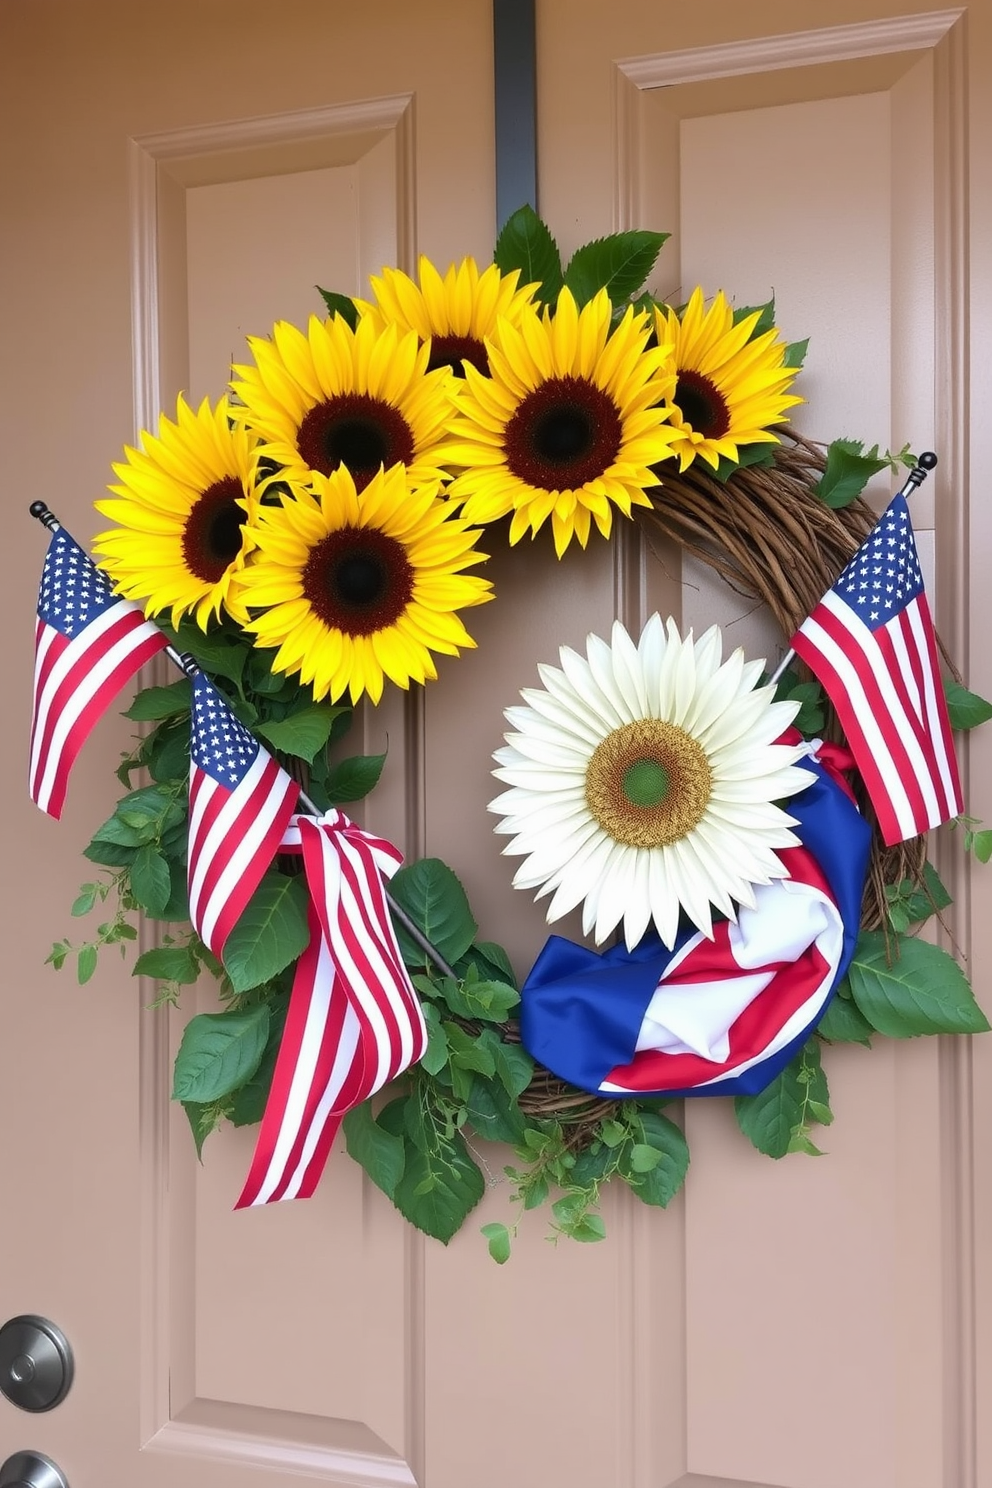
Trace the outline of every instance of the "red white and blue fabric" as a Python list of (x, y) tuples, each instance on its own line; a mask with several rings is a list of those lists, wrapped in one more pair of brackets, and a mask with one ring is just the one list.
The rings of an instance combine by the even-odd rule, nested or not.
[(421, 1058), (428, 1040), (422, 1009), (405, 967), (390, 916), (384, 882), (400, 865), (403, 857), (391, 843), (359, 828), (343, 813), (333, 809), (321, 817), (294, 817), (280, 850), (301, 852), (311, 898), (309, 947), (298, 964), (285, 1027), (251, 1168), (237, 1208), (312, 1195), (344, 1115)]
[(522, 1042), (532, 1056), (564, 1080), (592, 1093), (613, 1097), (754, 1094), (765, 1088), (794, 1056), (822, 1016), (836, 986), (847, 970), (857, 939), (871, 833), (838, 770), (853, 763), (847, 753), (823, 745), (816, 756), (804, 761), (818, 778), (787, 804), (803, 846), (779, 853), (791, 877), (756, 888), (756, 909), (740, 908), (738, 924), (720, 923), (711, 941), (697, 931), (683, 933), (669, 951), (652, 931), (631, 953), (621, 944), (600, 954), (559, 937), (551, 937), (523, 985), (521, 1015)]
[(228, 937), (270, 865), (297, 804), (299, 786), (236, 718), (226, 701), (202, 672), (193, 677), (188, 842), (188, 885), (191, 922), (204, 943), (220, 959)]
[(58, 820), (63, 808), (71, 768), (92, 728), (136, 672), (168, 643), (161, 629), (145, 619), (141, 608), (115, 594), (108, 579), (68, 534), (58, 528), (51, 538), (43, 569), (37, 609), (33, 706), (30, 749), (29, 790), (31, 798), (45, 812)]
[(832, 701), (878, 817), (885, 843), (891, 846), (958, 816), (964, 806), (939, 666), (936, 641), (906, 499), (897, 495), (834, 585), (792, 638), (793, 649), (822, 683)]

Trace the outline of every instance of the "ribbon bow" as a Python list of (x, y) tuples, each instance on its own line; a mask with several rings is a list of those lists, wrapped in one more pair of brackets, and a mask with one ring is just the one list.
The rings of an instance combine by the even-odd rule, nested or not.
[(391, 843), (361, 829), (342, 812), (333, 809), (321, 817), (294, 815), (280, 843), (280, 851), (301, 853), (310, 895), (310, 941), (297, 966), (283, 1037), (251, 1167), (236, 1208), (312, 1195), (344, 1115), (422, 1057), (427, 1043), (426, 1021), (402, 959), (382, 882), (399, 868), (403, 857)]

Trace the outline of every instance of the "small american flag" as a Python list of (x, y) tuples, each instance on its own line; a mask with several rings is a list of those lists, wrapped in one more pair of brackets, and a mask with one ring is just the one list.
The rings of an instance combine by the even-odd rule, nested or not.
[(198, 935), (218, 958), (229, 935), (270, 864), (296, 805), (300, 787), (236, 718), (223, 698), (203, 673), (196, 673), (193, 680), (188, 869), (190, 916)]
[(61, 815), (71, 768), (89, 733), (123, 687), (148, 660), (167, 645), (167, 638), (154, 624), (146, 620), (140, 607), (116, 595), (109, 581), (71, 537), (59, 528), (52, 536), (44, 564), (37, 611), (33, 707), (30, 750), (29, 791), (37, 806), (56, 819)]
[(836, 710), (875, 810), (887, 846), (903, 841), (957, 816), (962, 811), (962, 796), (938, 660), (935, 636), (905, 495), (896, 496), (836, 582), (791, 640), (795, 651), (822, 683)]

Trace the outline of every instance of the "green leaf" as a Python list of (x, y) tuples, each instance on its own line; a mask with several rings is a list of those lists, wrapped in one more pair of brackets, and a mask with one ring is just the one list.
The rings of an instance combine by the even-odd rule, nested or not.
[(494, 1041), (493, 1049), (495, 1069), (495, 1075), (500, 1081), (507, 1093), (515, 1099), (519, 1097), (532, 1081), (534, 1070), (534, 1062), (530, 1055), (518, 1044), (505, 1042), (487, 1030), (482, 1033), (482, 1040), (492, 1037)]
[(774, 445), (767, 443), (757, 443), (739, 447), (737, 459), (733, 460), (726, 456), (720, 456), (714, 478), (725, 483), (736, 470), (753, 466), (770, 467), (775, 464)]
[(114, 868), (125, 867), (134, 861), (138, 849), (111, 842), (93, 839), (83, 850), (83, 856), (97, 865)]
[(453, 1021), (442, 1024), (446, 1035), (450, 1051), (449, 1062), (454, 1068), (469, 1071), (476, 1071), (488, 1077), (495, 1075), (495, 1062), (493, 1052), (483, 1041), (481, 1037), (474, 1037)]
[(358, 310), (353, 300), (347, 296), (315, 286), (324, 302), (329, 316), (340, 315), (353, 331), (358, 323)]
[(447, 1036), (440, 1020), (440, 1013), (434, 1004), (425, 1000), (423, 1007), (428, 1037), (427, 1048), (420, 1062), (421, 1066), (431, 1075), (438, 1075), (448, 1063), (449, 1053)]
[(429, 1153), (415, 1146), (407, 1146), (405, 1168), (392, 1196), (394, 1204), (413, 1225), (425, 1233), (447, 1244), (482, 1197), (485, 1189), (482, 1173), (470, 1156), (461, 1135), (457, 1132), (448, 1140), (439, 1134)]
[(169, 865), (159, 848), (153, 844), (148, 844), (140, 848), (131, 866), (129, 879), (132, 895), (141, 907), (154, 914), (163, 911), (169, 902), (172, 890), (172, 882)]
[(992, 716), (992, 705), (985, 699), (949, 678), (944, 678), (944, 688), (951, 728), (960, 731), (967, 731), (989, 720)]
[(96, 970), (98, 955), (97, 947), (93, 944), (87, 944), (80, 948), (77, 955), (77, 980), (79, 985), (85, 985), (91, 978)]
[(614, 1151), (604, 1144), (595, 1144), (577, 1153), (570, 1180), (578, 1187), (588, 1189), (604, 1179), (614, 1166)]
[(166, 686), (155, 686), (143, 689), (137, 693), (130, 707), (123, 713), (124, 717), (136, 721), (157, 721), (189, 712), (191, 701), (191, 684), (186, 677)]
[(487, 1239), (489, 1253), (492, 1259), (498, 1264), (504, 1264), (509, 1259), (511, 1251), (511, 1239), (508, 1227), (504, 1224), (497, 1222), (491, 1222), (480, 1227), (482, 1235)]
[(386, 758), (384, 754), (350, 757), (338, 763), (330, 771), (324, 786), (329, 798), (335, 805), (362, 799), (371, 792), (379, 780)]
[(154, 781), (166, 783), (181, 780), (186, 781), (189, 776), (190, 737), (189, 729), (184, 722), (178, 726), (170, 724), (157, 730), (150, 740), (148, 771)]
[(870, 1047), (872, 1028), (853, 1002), (845, 997), (834, 996), (828, 1004), (826, 1010), (817, 1025), (817, 1031), (827, 1042), (851, 1042)]
[(577, 250), (570, 261), (564, 276), (564, 282), (574, 296), (580, 308), (592, 299), (600, 289), (605, 288), (613, 305), (621, 305), (639, 290), (654, 266), (661, 248), (670, 234), (635, 230), (613, 234), (586, 244)]
[(653, 1206), (666, 1207), (680, 1190), (684, 1182), (689, 1164), (689, 1149), (683, 1132), (671, 1121), (659, 1112), (640, 1110), (638, 1114), (641, 1143), (661, 1154), (655, 1167), (645, 1170), (636, 1169), (632, 1162), (623, 1161), (620, 1171), (630, 1187), (641, 1201)]
[(952, 903), (952, 899), (932, 864), (928, 861), (924, 864), (922, 885), (915, 885), (908, 879), (897, 885), (887, 885), (885, 891), (889, 921), (899, 934), (913, 924), (923, 922)]
[(282, 753), (293, 755), (311, 763), (317, 754), (327, 744), (334, 718), (343, 710), (324, 703), (314, 703), (280, 721), (258, 722), (253, 731)]
[(758, 318), (749, 335), (750, 342), (771, 330), (775, 329), (775, 300), (773, 295), (770, 300), (759, 305), (736, 307), (733, 312), (733, 322), (735, 326), (750, 316), (757, 314)]
[(976, 831), (971, 835), (970, 844), (971, 849), (976, 859), (983, 864), (988, 863), (992, 857), (992, 830), (987, 829)]
[(833, 509), (840, 509), (852, 503), (861, 493), (871, 477), (888, 467), (888, 461), (863, 454), (863, 442), (846, 439), (836, 439), (828, 447), (824, 473), (814, 491), (825, 505)]
[(787, 344), (783, 358), (783, 367), (799, 369), (803, 366), (809, 345), (809, 338), (804, 338), (803, 340)]
[(79, 894), (71, 907), (70, 914), (74, 917), (82, 917), (90, 913), (96, 902), (100, 885), (93, 883), (82, 885)]
[(823, 689), (817, 681), (800, 681), (795, 673), (788, 668), (780, 679), (775, 694), (777, 700), (788, 701), (799, 704), (799, 711), (792, 723), (806, 738), (818, 735), (823, 729), (826, 715)]
[(751, 1096), (736, 1096), (734, 1100), (735, 1113), (740, 1129), (758, 1150), (773, 1158), (781, 1158), (789, 1152), (793, 1131), (801, 1126), (806, 1089), (798, 1080), (800, 1061), (798, 1055), (762, 1092)]
[(500, 1084), (489, 1081), (477, 1075), (471, 1079), (465, 1103), (468, 1114), (468, 1121), (479, 1136), (487, 1140), (515, 1144), (521, 1141), (526, 1125), (526, 1119), (515, 1101)]
[(71, 950), (71, 944), (64, 940), (53, 944), (52, 950), (46, 960), (45, 964), (51, 964), (55, 970), (61, 970)]
[(170, 858), (167, 864), (170, 882), (169, 896), (165, 904), (159, 911), (146, 906), (146, 913), (150, 919), (167, 922), (184, 923), (189, 920), (187, 877), (185, 857), (181, 860)]
[(460, 983), (446, 977), (437, 979), (434, 986), (451, 1011), (457, 1016), (470, 1019), (494, 1022), (502, 1022), (519, 1003), (520, 997), (515, 988), (501, 981), (484, 981), (469, 977)]
[(643, 1174), (653, 1171), (661, 1161), (663, 1156), (662, 1152), (645, 1143), (634, 1143), (627, 1157), (631, 1173)]
[(502, 946), (494, 942), (486, 941), (479, 941), (467, 951), (467, 958), (473, 959), (478, 958), (477, 965), (483, 978), (501, 980), (514, 987), (518, 985), (514, 970), (508, 954)]
[(510, 216), (499, 235), (494, 254), (494, 261), (502, 273), (506, 274), (515, 269), (520, 271), (520, 286), (532, 283), (538, 284), (538, 297), (546, 303), (552, 303), (557, 297), (563, 284), (562, 266), (558, 248), (549, 230), (530, 205), (525, 205)]
[(594, 1243), (606, 1239), (606, 1229), (605, 1222), (599, 1214), (587, 1213), (584, 1217), (566, 1230), (569, 1238), (581, 1243)]
[(285, 876), (276, 871), (269, 871), (231, 932), (224, 947), (223, 963), (235, 992), (244, 992), (271, 979), (300, 956), (308, 944), (307, 891), (301, 878)]
[(241, 1086), (254, 1074), (261, 1060), (268, 1038), (270, 1011), (265, 1003), (239, 1012), (195, 1015), (185, 1027), (174, 1067), (173, 1100), (202, 1102), (215, 1101)]
[(132, 974), (136, 976), (146, 976), (160, 980), (186, 985), (196, 983), (200, 973), (200, 964), (191, 946), (187, 944), (156, 947), (140, 955), (135, 962)]
[[(390, 881), (391, 895), (447, 961), (457, 961), (473, 943), (478, 930), (463, 887), (451, 869), (438, 858), (424, 858), (399, 869)], [(397, 925), (397, 932), (404, 957), (414, 966), (424, 965), (424, 954)]]
[(364, 1101), (347, 1113), (342, 1124), (349, 1156), (361, 1165), (375, 1185), (392, 1200), (405, 1169), (406, 1155), (402, 1138), (389, 1132), (375, 1121), (369, 1101)]
[(220, 627), (204, 633), (195, 622), (184, 618), (176, 628), (166, 625), (160, 626), (179, 652), (190, 654), (202, 670), (212, 677), (221, 677), (240, 682), (251, 647), (247, 645), (243, 635)]
[(887, 965), (885, 936), (875, 931), (861, 934), (848, 975), (853, 997), (866, 1020), (880, 1033), (897, 1038), (940, 1033), (974, 1033), (988, 1031), (989, 1023), (977, 1003), (967, 978), (954, 958), (947, 951), (919, 939), (903, 938), (898, 943), (899, 956), (892, 966)]
[(258, 1124), (262, 1119), (269, 1094), (282, 1039), (288, 1007), (288, 999), (269, 1003), (270, 1013), (269, 1031), (265, 1049), (257, 1069), (245, 1083), (232, 1093), (229, 1113), (232, 1124), (237, 1127)]
[(190, 1101), (184, 1101), (182, 1104), (192, 1131), (198, 1159), (202, 1162), (202, 1148), (206, 1139), (219, 1125), (222, 1118), (216, 1104)]
[(297, 677), (291, 677), (274, 669), (273, 664), (278, 653), (277, 648), (266, 648), (254, 646), (246, 662), (243, 685), (254, 694), (259, 694), (270, 701), (278, 699), (290, 703), (297, 702), (297, 711), (312, 704), (312, 696), (307, 688), (301, 687)]

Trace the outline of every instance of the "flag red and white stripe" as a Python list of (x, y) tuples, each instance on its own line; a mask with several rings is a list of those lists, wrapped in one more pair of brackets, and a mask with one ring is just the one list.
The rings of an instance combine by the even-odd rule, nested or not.
[(954, 818), (964, 807), (939, 665), (935, 635), (905, 497), (896, 497), (835, 584), (792, 638), (793, 649), (822, 683), (833, 704), (877, 814), (884, 841), (890, 846)]
[(237, 1208), (312, 1195), (344, 1115), (422, 1057), (428, 1041), (424, 1016), (402, 959), (389, 912), (383, 877), (391, 876), (402, 860), (395, 846), (359, 828), (343, 813), (333, 810), (321, 819), (299, 817), (286, 834), (281, 849), (302, 851), (311, 900), (311, 941), (298, 966), (280, 1050), (250, 1172)]
[(220, 958), (228, 937), (270, 865), (296, 805), (300, 787), (235, 717), (224, 699), (203, 673), (197, 673), (193, 680), (188, 857), (188, 884), (191, 921), (202, 941)]
[(169, 643), (160, 629), (146, 619), (138, 606), (116, 595), (105, 575), (98, 570), (83, 550), (61, 528), (54, 531), (46, 556), (39, 594), (35, 639), (35, 663), (28, 791), (38, 806), (52, 817), (60, 818), (73, 765), (93, 726), (139, 669)]
[(738, 922), (716, 924), (712, 940), (696, 933), (669, 962), (643, 1017), (632, 1062), (610, 1070), (598, 1089), (604, 1095), (654, 1094), (691, 1089), (700, 1094), (735, 1086), (751, 1069), (770, 1064), (819, 1018), (834, 987), (844, 948), (844, 924), (833, 895), (813, 856), (803, 848), (786, 849), (780, 854), (790, 876), (755, 889), (755, 907), (739, 909)]

